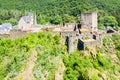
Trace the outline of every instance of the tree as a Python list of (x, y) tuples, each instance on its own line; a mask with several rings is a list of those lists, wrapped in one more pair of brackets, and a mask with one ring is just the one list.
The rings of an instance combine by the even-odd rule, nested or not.
[(118, 23), (115, 17), (113, 16), (105, 16), (104, 19), (104, 26), (109, 26), (114, 27), (118, 26)]
[(62, 23), (62, 17), (58, 15), (56, 16), (54, 16), (56, 17), (52, 19), (51, 23), (55, 24), (59, 24)]
[(16, 26), (18, 22), (15, 18), (11, 18), (11, 19), (4, 21), (7, 23), (12, 23), (13, 27), (15, 24)]
[(63, 17), (63, 21), (66, 23), (71, 23), (75, 22), (75, 17), (71, 16), (68, 14), (64, 14)]
[(105, 17), (100, 17), (98, 21), (99, 22), (98, 27), (100, 29), (104, 29), (104, 27), (109, 26), (114, 27), (118, 27), (118, 23), (115, 17), (113, 16), (103, 16)]

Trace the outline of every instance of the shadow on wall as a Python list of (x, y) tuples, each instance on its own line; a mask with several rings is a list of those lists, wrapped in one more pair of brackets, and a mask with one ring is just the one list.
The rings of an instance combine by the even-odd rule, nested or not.
[(84, 46), (80, 39), (78, 39), (77, 48), (79, 50), (84, 50)]
[(67, 52), (69, 47), (68, 41), (68, 37), (66, 37), (65, 44), (67, 47)]

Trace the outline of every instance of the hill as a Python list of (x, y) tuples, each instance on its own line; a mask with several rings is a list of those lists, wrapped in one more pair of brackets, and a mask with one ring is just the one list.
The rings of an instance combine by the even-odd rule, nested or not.
[(116, 34), (111, 37), (104, 37), (103, 42), (103, 47), (101, 48), (96, 48), (92, 49), (90, 48), (89, 47), (87, 51), (75, 51), (69, 55), (68, 56), (66, 47), (62, 40), (58, 34), (54, 35), (50, 33), (40, 33), (42, 32), (34, 34), (29, 34), (25, 37), (16, 39), (15, 40), (7, 39), (0, 39), (0, 66), (0, 78), (1, 80), (8, 79), (8, 80), (13, 79), (19, 79), (17, 80), (26, 79), (30, 79), (29, 74), (33, 80), (34, 79), (44, 80), (42, 79), (48, 80), (52, 80), (61, 78), (65, 80), (84, 80), (88, 79), (95, 80), (103, 79), (118, 80), (120, 77), (120, 44), (117, 44), (120, 42), (119, 38), (120, 34)]
[(112, 16), (116, 18), (119, 26), (120, 24), (120, 18), (119, 14), (120, 10), (119, 9), (120, 5), (120, 0), (88, 0), (63, 0), (65, 1), (57, 0), (10, 0), (12, 1), (6, 0), (0, 0), (1, 4), (0, 2), (0, 23), (8, 22), (12, 22), (15, 25), (21, 16), (26, 15), (31, 9), (37, 16), (38, 23), (43, 24), (48, 24), (52, 23), (53, 24), (59, 24), (65, 22), (63, 23), (74, 22), (79, 22), (80, 20), (80, 16), (81, 12), (86, 12), (97, 11), (99, 14), (99, 22), (101, 22), (101, 17), (108, 16)]

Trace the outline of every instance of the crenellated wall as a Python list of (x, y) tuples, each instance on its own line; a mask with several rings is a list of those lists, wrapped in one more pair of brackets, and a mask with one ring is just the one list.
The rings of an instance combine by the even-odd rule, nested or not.
[[(112, 36), (113, 34), (117, 34), (115, 33), (108, 33), (104, 34), (80, 34), (77, 36), (69, 36), (68, 39), (68, 43), (67, 41), (68, 45), (67, 44), (68, 48), (68, 53), (74, 52), (74, 51), (78, 49), (79, 50), (86, 50), (86, 47), (94, 48), (98, 47), (98, 48), (102, 46), (102, 41), (103, 37), (108, 36)], [(88, 37), (90, 39), (87, 39)], [(86, 37), (87, 35), (87, 38)]]

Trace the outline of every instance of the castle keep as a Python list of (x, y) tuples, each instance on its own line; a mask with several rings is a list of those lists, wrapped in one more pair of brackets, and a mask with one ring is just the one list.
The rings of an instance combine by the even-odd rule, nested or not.
[(81, 16), (81, 29), (86, 29), (90, 32), (97, 32), (98, 31), (97, 24), (97, 12), (92, 12), (94, 13), (82, 13)]
[(105, 36), (113, 36), (111, 35), (115, 33), (115, 31), (112, 33), (107, 33), (107, 32), (106, 30), (100, 31), (98, 31), (97, 22), (97, 13), (95, 12), (91, 13), (82, 13), (81, 16), (81, 21), (79, 25), (78, 27), (77, 25), (77, 28), (79, 32), (73, 35), (73, 33), (68, 35), (72, 35), (74, 36), (69, 36), (67, 40), (68, 40), (68, 51), (69, 53), (73, 52), (78, 49), (79, 50), (86, 50), (90, 48), (90, 49), (94, 48), (98, 48), (101, 47), (102, 43), (102, 38)]

